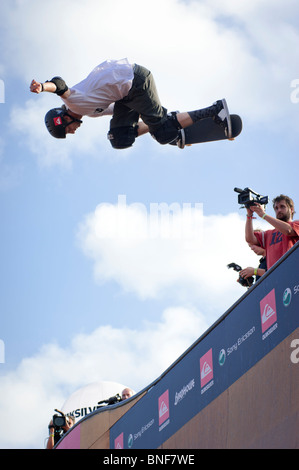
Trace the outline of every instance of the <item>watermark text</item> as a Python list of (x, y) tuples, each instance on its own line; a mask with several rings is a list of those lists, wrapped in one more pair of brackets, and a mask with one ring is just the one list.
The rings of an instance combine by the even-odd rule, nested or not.
[(5, 87), (4, 82), (1, 78), (0, 80), (0, 103), (5, 103)]
[(3, 363), (1, 364), (5, 363), (5, 345), (3, 340), (1, 338), (0, 340), (0, 364)]
[(290, 98), (292, 103), (295, 104), (299, 103), (299, 77), (298, 79), (294, 79), (291, 81), (291, 85), (290, 85), (293, 90), (291, 93)]
[(96, 232), (97, 237), (102, 238), (133, 239), (167, 239), (200, 240), (202, 236), (203, 226), (203, 203), (182, 203), (174, 202), (170, 204), (163, 202), (149, 204), (149, 209), (142, 203), (138, 202), (127, 204), (126, 195), (119, 195), (117, 204), (101, 203), (96, 210), (98, 221)]
[(292, 363), (294, 364), (298, 364), (299, 362), (299, 339), (293, 339), (290, 346), (292, 350), (290, 358)]

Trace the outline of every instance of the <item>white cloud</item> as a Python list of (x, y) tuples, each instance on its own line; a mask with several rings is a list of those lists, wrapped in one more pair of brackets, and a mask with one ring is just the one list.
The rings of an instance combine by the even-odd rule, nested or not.
[(32, 153), (38, 156), (38, 161), (41, 166), (50, 166), (53, 164), (58, 164), (63, 167), (69, 168), (71, 165), (71, 161), (69, 157), (69, 153), (66, 149), (66, 145), (54, 139), (49, 139), (46, 133), (44, 122), (44, 114), (40, 102), (30, 100), (26, 102), (25, 107), (19, 107), (15, 106), (11, 111), (10, 119), (13, 129), (18, 132), (22, 132), (24, 136), (24, 141)]
[(8, 163), (10, 159), (6, 159), (7, 154), (5, 146), (5, 139), (0, 136), (0, 191), (6, 191), (10, 189), (18, 184), (20, 180), (22, 172), (22, 169), (20, 165), (13, 166)]
[(6, 424), (0, 428), (0, 448), (42, 448), (48, 432), (47, 426), (55, 408), (61, 408), (66, 399), (77, 389), (92, 382), (101, 381), (109, 381), (128, 384), (137, 392), (154, 381), (205, 331), (208, 326), (201, 313), (193, 309), (182, 307), (171, 307), (164, 311), (160, 321), (156, 323), (143, 321), (138, 329), (117, 329), (108, 325), (100, 327), (90, 334), (76, 335), (69, 347), (62, 348), (55, 344), (45, 345), (39, 353), (32, 357), (23, 359), (17, 369), (0, 377), (0, 410), (1, 422)]
[(85, 254), (93, 260), (95, 279), (100, 283), (116, 281), (124, 291), (133, 293), (142, 299), (169, 297), (179, 300), (205, 303), (210, 304), (209, 298), (213, 298), (214, 309), (225, 304), (229, 306), (241, 293), (239, 284), (233, 282), (235, 276), (227, 268), (228, 263), (235, 262), (243, 267), (257, 264), (258, 260), (257, 256), (251, 252), (244, 239), (245, 220), (241, 215), (233, 213), (226, 215), (203, 216), (202, 209), (191, 205), (190, 212), (183, 210), (183, 206), (173, 213), (169, 210), (172, 205), (165, 205), (158, 224), (154, 226), (155, 216), (141, 204), (131, 204), (121, 203), (120, 196), (117, 204), (100, 204), (93, 213), (87, 215), (79, 228), (78, 235), (79, 243)]
[(63, 168), (68, 169), (72, 167), (74, 156), (78, 158), (83, 155), (88, 155), (91, 157), (103, 158), (103, 152), (100, 151), (101, 147), (106, 146), (106, 150), (110, 150), (110, 145), (106, 139), (107, 127), (108, 126), (106, 118), (92, 120), (89, 126), (82, 125), (77, 134), (71, 138), (61, 139), (52, 138), (46, 129), (44, 122), (45, 113), (50, 109), (62, 104), (55, 102), (56, 97), (42, 95), (36, 100), (32, 99), (28, 100), (24, 106), (14, 106), (11, 111), (10, 116), (10, 128), (11, 132), (17, 132), (23, 135), (22, 142), (29, 148), (33, 155), (37, 155), (37, 160), (40, 166), (45, 167), (59, 166)]

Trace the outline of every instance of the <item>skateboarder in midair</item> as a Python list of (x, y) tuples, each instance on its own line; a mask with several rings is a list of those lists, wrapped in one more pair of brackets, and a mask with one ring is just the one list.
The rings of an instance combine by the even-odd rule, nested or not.
[(29, 90), (34, 93), (51, 92), (60, 96), (64, 103), (61, 107), (54, 108), (48, 111), (45, 116), (45, 124), (50, 134), (56, 138), (65, 138), (67, 134), (74, 134), (81, 125), (83, 116), (96, 117), (104, 115), (112, 115), (108, 137), (113, 148), (120, 149), (131, 147), (137, 137), (148, 132), (161, 144), (174, 143), (179, 137), (179, 131), (202, 119), (213, 118), (218, 125), (223, 127), (228, 138), (231, 137), (230, 119), (225, 99), (219, 100), (209, 107), (187, 112), (176, 112), (168, 113), (166, 108), (161, 105), (153, 76), (146, 68), (136, 64), (130, 64), (126, 58), (119, 60), (108, 60), (95, 67), (87, 77), (79, 83), (70, 88), (66, 84), (62, 78), (57, 76), (43, 83), (32, 79)]

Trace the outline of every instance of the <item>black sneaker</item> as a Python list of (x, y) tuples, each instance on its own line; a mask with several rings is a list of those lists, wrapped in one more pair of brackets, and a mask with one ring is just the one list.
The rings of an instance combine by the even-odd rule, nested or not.
[(214, 121), (219, 125), (225, 128), (225, 132), (228, 139), (232, 139), (232, 132), (231, 121), (229, 112), (225, 98), (221, 100), (219, 100), (215, 103), (216, 109), (216, 113), (217, 113), (214, 118)]

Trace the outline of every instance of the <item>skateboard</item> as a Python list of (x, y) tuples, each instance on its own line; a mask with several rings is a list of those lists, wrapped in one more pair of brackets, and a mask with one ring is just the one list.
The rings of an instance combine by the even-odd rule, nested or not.
[(225, 132), (225, 129), (218, 124), (216, 124), (213, 118), (206, 118), (200, 120), (188, 127), (180, 130), (180, 134), (178, 138), (174, 141), (169, 144), (176, 145), (182, 149), (186, 146), (189, 146), (193, 144), (223, 140), (233, 140), (241, 133), (242, 129), (242, 121), (239, 115), (231, 114), (230, 117), (231, 121), (232, 133), (232, 137), (229, 139), (228, 138)]

